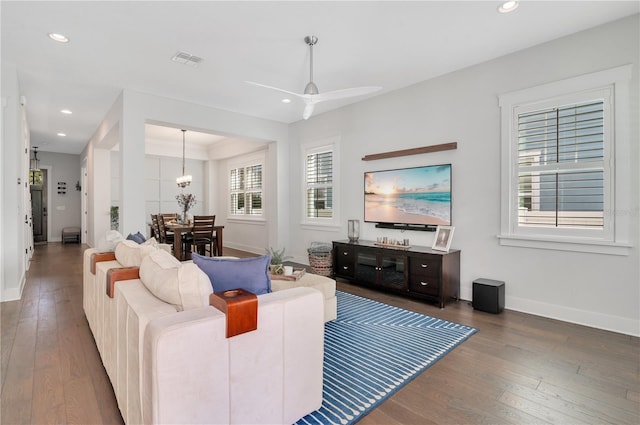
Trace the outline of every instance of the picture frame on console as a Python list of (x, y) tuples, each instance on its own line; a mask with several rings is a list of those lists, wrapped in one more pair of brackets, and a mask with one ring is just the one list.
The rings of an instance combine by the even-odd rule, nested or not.
[(451, 226), (438, 226), (436, 230), (435, 235), (433, 242), (432, 249), (442, 251), (448, 252), (450, 248), (455, 227)]

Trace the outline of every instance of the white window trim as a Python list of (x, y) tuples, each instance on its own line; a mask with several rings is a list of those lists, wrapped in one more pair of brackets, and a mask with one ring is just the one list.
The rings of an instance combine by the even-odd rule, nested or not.
[[(264, 150), (256, 153), (236, 158), (228, 161), (226, 174), (227, 184), (226, 205), (228, 217), (227, 216), (227, 221), (232, 222), (257, 222), (255, 223), (266, 222), (265, 199), (267, 175), (265, 166), (266, 160), (266, 155)], [(245, 214), (241, 215), (233, 214), (231, 208), (229, 199), (231, 191), (230, 173), (232, 169), (249, 167), (261, 164), (262, 168), (262, 215), (249, 215)]]
[[(335, 231), (340, 229), (340, 163), (339, 158), (340, 136), (333, 137), (303, 144), (301, 146), (301, 157), (303, 184), (302, 185), (302, 214), (301, 225), (305, 228), (312, 230), (320, 230)], [(307, 155), (326, 151), (331, 150), (333, 154), (332, 163), (333, 168), (332, 173), (333, 213), (333, 218), (317, 218), (307, 217), (306, 206), (306, 191), (307, 187), (306, 180), (306, 163)]]
[[(629, 242), (631, 206), (630, 201), (631, 185), (627, 177), (631, 175), (629, 156), (631, 151), (630, 130), (630, 82), (632, 74), (632, 64), (623, 66), (504, 94), (499, 96), (499, 105), (501, 109), (501, 232), (498, 236), (501, 245), (534, 248), (597, 253), (616, 255), (629, 255), (631, 246)], [(552, 235), (534, 234), (519, 230), (517, 224), (517, 194), (514, 179), (516, 154), (512, 139), (515, 133), (514, 118), (517, 109), (523, 105), (541, 104), (555, 98), (567, 97), (573, 94), (605, 89), (610, 86), (614, 115), (611, 119), (613, 126), (606, 160), (611, 162), (613, 175), (609, 176), (609, 203), (605, 210), (606, 222), (610, 222), (611, 228), (599, 238), (595, 238), (591, 235)], [(630, 214), (620, 214), (626, 210)]]

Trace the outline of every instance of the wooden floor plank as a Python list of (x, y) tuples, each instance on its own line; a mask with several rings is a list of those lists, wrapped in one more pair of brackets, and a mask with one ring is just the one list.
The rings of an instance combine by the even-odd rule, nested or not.
[[(354, 285), (338, 279), (337, 289), (395, 306), (477, 328), (478, 332), (382, 403), (358, 422), (362, 425), (439, 424), (542, 424), (549, 423), (640, 424), (640, 338), (633, 337), (507, 310), (498, 315), (475, 311), (468, 302), (451, 303), (442, 309), (435, 305)], [(2, 372), (2, 424), (45, 423), (123, 424), (111, 385), (102, 364), (82, 308), (82, 252), (86, 247), (76, 244), (51, 243), (37, 246), (21, 300), (0, 304)], [(226, 248), (223, 254), (241, 257), (257, 255)]]
[(36, 369), (34, 373), (33, 394), (31, 418), (33, 424), (62, 424), (67, 422), (66, 408), (62, 381), (60, 375), (60, 369), (58, 365), (40, 368)]
[(79, 377), (64, 382), (65, 410), (68, 424), (97, 424), (102, 423), (102, 416), (95, 396), (94, 389), (89, 376)]
[(538, 389), (538, 391), (549, 395), (556, 399), (560, 399), (571, 404), (577, 410), (611, 423), (637, 425), (637, 411), (638, 405), (632, 402), (625, 403), (625, 401), (617, 398), (613, 403), (602, 399), (588, 397), (583, 395), (566, 389), (560, 386), (556, 386), (543, 382)]

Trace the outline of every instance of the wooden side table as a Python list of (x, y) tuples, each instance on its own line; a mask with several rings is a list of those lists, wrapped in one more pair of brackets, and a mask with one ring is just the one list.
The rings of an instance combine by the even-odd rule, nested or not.
[(257, 295), (243, 289), (234, 289), (227, 291), (212, 293), (209, 300), (210, 305), (225, 313), (227, 325), (226, 337), (229, 338), (244, 333), (257, 330)]

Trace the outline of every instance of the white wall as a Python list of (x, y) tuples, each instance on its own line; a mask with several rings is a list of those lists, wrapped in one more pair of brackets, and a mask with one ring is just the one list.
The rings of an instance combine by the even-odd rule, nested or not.
[(1, 153), (0, 157), (2, 166), (1, 189), (0, 197), (2, 200), (0, 218), (0, 244), (2, 245), (0, 263), (0, 301), (6, 301), (20, 299), (25, 282), (26, 260), (29, 254), (25, 250), (28, 244), (25, 238), (25, 217), (27, 213), (24, 201), (28, 195), (28, 186), (27, 182), (28, 172), (26, 165), (24, 147), (25, 139), (29, 137), (20, 99), (20, 89), (15, 65), (3, 61), (1, 70), (2, 102), (2, 130)]
[[(272, 210), (275, 204), (267, 192), (269, 187), (274, 186), (277, 170), (273, 163), (268, 159), (268, 145), (267, 148), (256, 152), (216, 161), (216, 179), (213, 192), (217, 194), (216, 225), (224, 225), (223, 235), (224, 245), (229, 247), (262, 255), (266, 253), (265, 249), (269, 246), (269, 236), (268, 217), (273, 216)], [(229, 215), (229, 173), (232, 168), (252, 165), (258, 163), (263, 163), (263, 218), (235, 218)]]
[[(481, 277), (506, 281), (506, 307), (625, 333), (640, 335), (640, 262), (638, 253), (639, 233), (639, 212), (638, 90), (639, 42), (638, 15), (544, 44), (315, 117), (290, 125), (291, 158), (300, 158), (300, 144), (334, 136), (341, 137), (341, 195), (338, 206), (343, 223), (339, 230), (322, 231), (301, 226), (303, 200), (299, 189), (291, 190), (292, 237), (288, 246), (298, 259), (304, 259), (310, 240), (328, 241), (346, 238), (347, 218), (363, 219), (363, 175), (365, 171), (447, 163), (453, 163), (452, 187), (454, 236), (452, 248), (461, 249), (461, 297), (471, 300), (472, 281)], [(622, 166), (631, 170), (629, 197), (632, 209), (615, 213), (633, 215), (629, 238), (633, 247), (628, 257), (500, 246), (496, 237), (500, 231), (500, 111), (497, 104), (499, 94), (627, 64), (634, 63), (634, 77), (632, 83), (632, 151)], [(367, 162), (360, 160), (364, 155), (443, 143), (458, 141), (457, 150)], [(410, 239), (411, 244), (431, 246), (434, 233), (376, 229), (373, 224), (362, 224), (361, 238), (372, 240), (379, 236)], [(302, 182), (301, 161), (292, 161), (291, 181)]]
[[(75, 155), (39, 151), (38, 155), (41, 167), (50, 167), (48, 173), (48, 178), (51, 183), (48, 195), (48, 207), (47, 212), (49, 220), (48, 237), (48, 242), (57, 242), (61, 241), (61, 232), (64, 227), (81, 227), (81, 192), (76, 190), (76, 182), (81, 181), (80, 164), (80, 155)], [(58, 182), (66, 182), (66, 195), (58, 194)]]
[[(206, 161), (189, 159), (185, 161), (185, 168), (187, 173), (192, 175), (193, 181), (190, 186), (182, 190), (176, 185), (176, 178), (182, 174), (182, 158), (151, 155), (146, 155), (144, 161), (144, 194), (146, 227), (135, 230), (132, 234), (139, 231), (149, 237), (150, 233), (151, 214), (166, 213), (181, 213), (176, 197), (181, 192), (194, 194), (196, 198), (196, 205), (190, 209), (189, 214), (194, 215), (208, 214), (207, 203), (204, 195), (207, 184), (204, 171)], [(119, 152), (113, 150), (110, 155), (111, 165), (111, 205), (121, 206), (120, 183), (121, 170)]]

